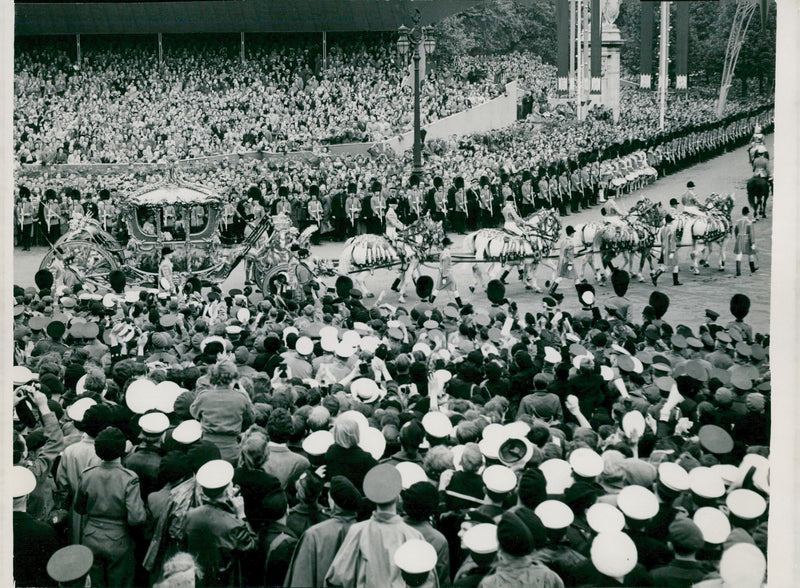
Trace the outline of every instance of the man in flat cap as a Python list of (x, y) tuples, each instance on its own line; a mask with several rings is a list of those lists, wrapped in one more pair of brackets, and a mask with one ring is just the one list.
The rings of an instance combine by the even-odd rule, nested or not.
[(379, 464), (371, 469), (365, 477), (363, 487), (366, 498), (376, 504), (376, 510), (370, 519), (351, 526), (343, 543), (336, 555), (325, 578), (325, 585), (330, 586), (356, 586), (360, 588), (376, 586), (403, 586), (400, 570), (393, 561), (394, 552), (409, 539), (423, 539), (422, 534), (405, 523), (397, 513), (397, 503), (402, 487), (402, 482), (400, 474), (396, 467), (390, 464)]
[(668, 545), (674, 553), (674, 559), (667, 565), (653, 569), (650, 574), (656, 585), (668, 588), (689, 588), (704, 578), (708, 572), (712, 571), (706, 563), (698, 561), (695, 556), (704, 547), (704, 538), (701, 530), (689, 517), (674, 520), (669, 527), (669, 538)]

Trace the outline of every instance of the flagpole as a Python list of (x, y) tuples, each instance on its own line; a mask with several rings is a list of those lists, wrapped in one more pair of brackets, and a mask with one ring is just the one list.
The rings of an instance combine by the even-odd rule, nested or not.
[(665, 124), (666, 97), (669, 77), (668, 74), (668, 56), (670, 1), (661, 1), (660, 43), (659, 76), (659, 98), (660, 102), (659, 111), (659, 129), (663, 132)]

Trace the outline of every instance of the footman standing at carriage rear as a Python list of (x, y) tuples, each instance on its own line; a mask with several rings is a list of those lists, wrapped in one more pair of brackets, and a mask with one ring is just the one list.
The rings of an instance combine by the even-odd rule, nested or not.
[(747, 255), (749, 260), (749, 265), (751, 273), (755, 273), (758, 269), (755, 264), (756, 249), (754, 229), (754, 222), (749, 217), (750, 210), (747, 206), (742, 209), (742, 218), (735, 223), (734, 230), (735, 241), (734, 248), (734, 253), (736, 256), (736, 277), (741, 276), (741, 266), (743, 255)]
[(439, 265), (438, 274), (434, 289), (429, 300), (432, 303), (442, 291), (446, 291), (452, 294), (460, 309), (463, 305), (453, 274), (453, 265), (451, 253), (449, 247), (453, 243), (450, 239), (445, 237), (442, 243), (442, 250), (439, 257)]

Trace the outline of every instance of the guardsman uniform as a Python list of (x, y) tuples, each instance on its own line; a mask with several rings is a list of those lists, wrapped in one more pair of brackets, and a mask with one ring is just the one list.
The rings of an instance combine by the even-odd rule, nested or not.
[(313, 197), (308, 203), (307, 207), (309, 220), (313, 224), (317, 224), (318, 230), (313, 234), (311, 239), (313, 244), (319, 244), (320, 234), (322, 226), (323, 205), (319, 198)]
[(47, 239), (51, 244), (55, 243), (61, 235), (61, 210), (57, 201), (54, 197), (42, 202), (42, 212), (41, 217), (42, 226), (45, 228)]
[(530, 172), (523, 172), (523, 181), (520, 190), (521, 199), (520, 206), (520, 212), (521, 216), (526, 217), (533, 213), (536, 208)]
[(754, 222), (747, 216), (743, 216), (734, 224), (734, 235), (735, 239), (734, 248), (734, 253), (736, 256), (736, 276), (741, 276), (741, 263), (743, 255), (749, 256), (749, 264), (751, 273), (755, 273), (758, 269), (755, 265), (755, 256), (756, 252), (754, 228)]
[(468, 208), (467, 207), (467, 196), (463, 177), (457, 177), (454, 181), (454, 186), (448, 191), (448, 212), (452, 229), (460, 234), (466, 233), (466, 224)]
[(467, 228), (471, 231), (479, 228), (480, 214), (480, 208), (479, 197), (480, 190), (478, 178), (472, 180), (470, 189), (466, 191), (467, 203)]
[(568, 216), (569, 214), (567, 207), (571, 204), (571, 189), (569, 176), (567, 170), (561, 172), (558, 178), (558, 189), (560, 198), (559, 213), (562, 216)]
[(387, 207), (386, 198), (381, 191), (374, 192), (370, 200), (370, 205), (372, 216), (373, 233), (381, 234)]
[(423, 215), (425, 206), (424, 198), (422, 189), (417, 185), (410, 188), (408, 192), (407, 197), (409, 208), (409, 216), (405, 223), (409, 224), (419, 219)]
[(33, 232), (34, 208), (32, 203), (27, 199), (23, 199), (18, 208), (18, 223), (20, 227), (21, 243), (25, 251), (30, 250)]
[(493, 197), (488, 177), (484, 176), (480, 178), (480, 198), (481, 220), (481, 228), (489, 228), (494, 226), (493, 203)]
[(362, 211), (362, 206), (360, 198), (354, 193), (352, 193), (347, 197), (345, 206), (346, 210), (348, 225), (348, 236), (353, 236), (357, 233), (358, 225)]

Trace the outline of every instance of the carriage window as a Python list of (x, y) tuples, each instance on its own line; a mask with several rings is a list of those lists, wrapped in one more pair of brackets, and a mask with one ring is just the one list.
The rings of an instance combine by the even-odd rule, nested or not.
[(140, 206), (137, 208), (136, 219), (137, 223), (142, 233), (149, 236), (156, 236), (156, 211), (146, 206)]
[(209, 216), (209, 212), (206, 205), (197, 204), (195, 205), (184, 209), (183, 214), (187, 215), (190, 229), (190, 234), (198, 234), (203, 232), (207, 227)]

